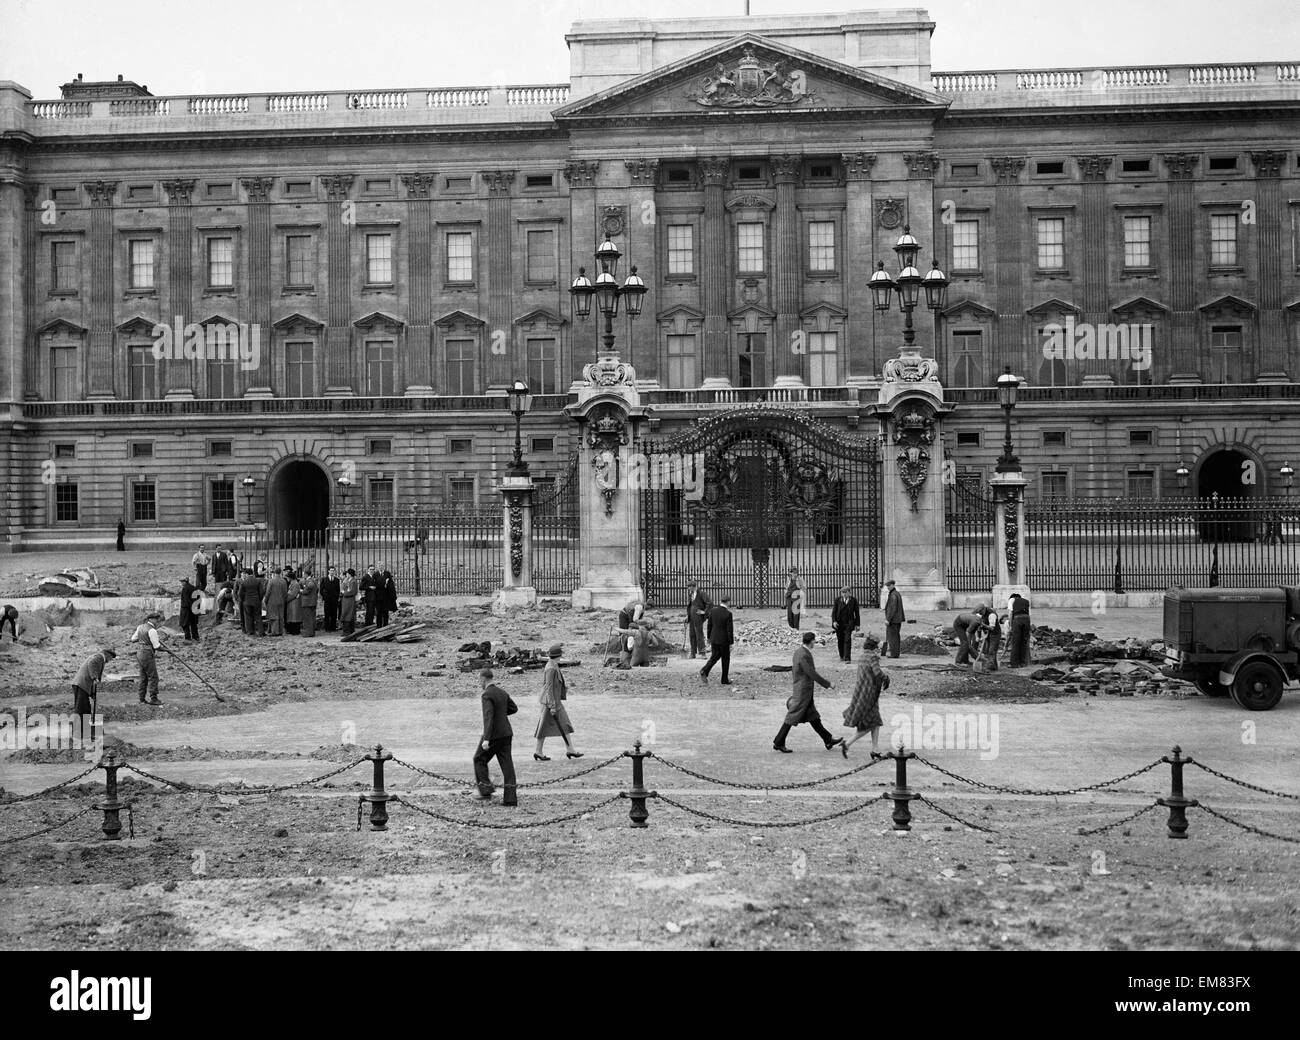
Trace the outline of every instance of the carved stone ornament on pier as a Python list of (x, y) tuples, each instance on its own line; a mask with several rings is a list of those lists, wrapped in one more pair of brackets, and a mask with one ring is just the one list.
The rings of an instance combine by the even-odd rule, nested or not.
[(899, 446), (897, 461), (902, 482), (910, 498), (912, 511), (918, 510), (918, 497), (928, 476), (931, 457), (927, 449), (934, 444), (936, 423), (932, 412), (919, 406), (912, 406), (894, 423), (893, 442)]
[(896, 229), (903, 223), (905, 204), (902, 198), (881, 198), (876, 201), (877, 222), (882, 229)]
[(601, 357), (596, 361), (583, 367), (583, 377), (592, 387), (611, 387), (623, 385), (635, 386), (635, 369), (630, 365), (620, 361), (615, 357)]
[(592, 451), (592, 464), (596, 490), (603, 497), (606, 517), (612, 516), (614, 499), (620, 487), (620, 449), (629, 443), (626, 416), (614, 405), (604, 405), (593, 412), (589, 420), (587, 442)]
[(525, 495), (520, 492), (508, 492), (506, 496), (509, 521), (511, 572), (515, 579), (519, 579), (522, 570), (523, 556), (523, 510)]
[(915, 383), (938, 380), (939, 374), (937, 362), (933, 359), (922, 357), (918, 351), (901, 353), (898, 357), (888, 359), (883, 366), (883, 381), (887, 383), (892, 382), (904, 382)]
[(1004, 548), (1009, 573), (1014, 576), (1017, 572), (1018, 562), (1018, 524), (1019, 504), (1021, 492), (1020, 488), (1009, 488), (1006, 494)]
[(754, 54), (752, 48), (746, 46), (739, 61), (730, 64), (716, 63), (714, 70), (697, 81), (685, 94), (685, 98), (705, 107), (758, 108), (795, 104), (804, 100), (815, 101), (816, 95), (808, 90), (806, 76), (803, 70), (789, 67), (787, 62), (778, 60), (772, 64), (764, 64)]

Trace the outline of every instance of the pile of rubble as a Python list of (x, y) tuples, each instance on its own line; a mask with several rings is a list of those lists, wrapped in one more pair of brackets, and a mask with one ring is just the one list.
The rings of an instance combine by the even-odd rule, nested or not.
[(1076, 633), (1070, 630), (1062, 631), (1043, 626), (1034, 626), (1032, 630), (1032, 644), (1038, 657), (1062, 654), (1073, 663), (1083, 663), (1096, 660), (1117, 659), (1136, 659), (1160, 662), (1164, 659), (1165, 646), (1162, 640), (1145, 640), (1133, 638), (1119, 641), (1102, 640), (1092, 633)]
[(94, 571), (86, 569), (70, 569), (47, 576), (40, 581), (38, 587), (41, 595), (65, 597), (80, 596), (116, 596), (117, 593), (102, 586)]
[(1061, 687), (1065, 694), (1085, 693), (1090, 696), (1101, 694), (1124, 697), (1137, 695), (1150, 696), (1187, 696), (1195, 694), (1195, 688), (1189, 683), (1162, 675), (1154, 664), (1146, 661), (1126, 659), (1112, 662), (1096, 661), (1090, 664), (1078, 664), (1068, 670), (1050, 666), (1035, 670), (1030, 676), (1033, 680)]
[(474, 655), (458, 661), (458, 669), (463, 672), (479, 671), (486, 668), (531, 670), (544, 668), (548, 659), (546, 650), (542, 648), (527, 648), (499, 649), (494, 652), (491, 641), (485, 641), (478, 643), (465, 643), (458, 649), (458, 653)]

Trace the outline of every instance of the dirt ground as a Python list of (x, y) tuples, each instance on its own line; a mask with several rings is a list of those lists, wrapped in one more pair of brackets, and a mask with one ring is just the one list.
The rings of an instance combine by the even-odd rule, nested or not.
[[(514, 753), (522, 784), (556, 778), (619, 754), (639, 738), (660, 757), (709, 776), (755, 785), (805, 783), (866, 765), (869, 740), (854, 745), (847, 762), (802, 726), (790, 736), (791, 756), (770, 750), (789, 690), (788, 660), (795, 638), (776, 612), (738, 611), (738, 629), (758, 635), (736, 651), (732, 687), (699, 683), (696, 663), (675, 652), (655, 666), (623, 673), (600, 667), (612, 614), (545, 608), (497, 618), (481, 601), (419, 600), (411, 615), (431, 625), (419, 644), (341, 644), (335, 636), (251, 640), (226, 625), (205, 629), (198, 646), (171, 641), (187, 664), (222, 690), (224, 705), (173, 660), (162, 659), (162, 707), (139, 706), (129, 680), (107, 685), (99, 698), (112, 747), (148, 771), (188, 784), (223, 785), (220, 792), (173, 791), (123, 772), (121, 793), (133, 803), (135, 837), (102, 842), (96, 812), (42, 836), (0, 845), (0, 946), (68, 949), (423, 948), (664, 948), (1293, 949), (1300, 945), (1300, 845), (1242, 832), (1193, 808), (1189, 841), (1168, 840), (1161, 808), (1099, 835), (1077, 832), (1121, 820), (1169, 791), (1167, 765), (1094, 793), (1036, 798), (992, 793), (909, 762), (910, 786), (985, 834), (913, 801), (913, 831), (894, 833), (882, 794), (893, 783), (891, 761), (816, 787), (784, 791), (719, 787), (647, 759), (646, 783), (674, 802), (741, 824), (693, 816), (662, 798), (649, 800), (649, 827), (629, 827), (627, 800), (607, 801), (631, 781), (627, 758), (566, 784), (521, 789), (518, 809), (479, 804), (467, 786), (479, 718), (477, 677), (456, 668), (466, 641), (532, 648), (562, 640), (581, 760), (569, 763), (553, 738), (544, 764), (530, 755), (540, 673), (503, 674), (502, 683), (519, 704)], [(994, 727), (997, 748), (924, 747), (923, 758), (982, 783), (1037, 789), (1073, 788), (1130, 773), (1180, 744), (1201, 761), (1265, 787), (1294, 792), (1300, 694), (1289, 692), (1274, 712), (1248, 714), (1219, 698), (1070, 696), (1018, 673), (972, 674), (934, 656), (886, 662), (894, 680), (882, 703), (882, 747), (915, 720), (964, 712)], [(0, 645), (0, 713), (69, 711), (69, 680), (80, 660), (99, 644), (124, 648), (135, 614), (81, 615), (36, 647)], [(265, 795), (238, 786), (298, 782), (352, 761), (377, 741), (414, 766), (452, 778), (448, 784), (390, 762), (386, 784), (413, 803), (391, 805), (388, 831), (357, 830), (357, 795), (370, 787), (370, 763), (293, 792)], [(1188, 769), (1188, 793), (1231, 817), (1272, 832), (1300, 837), (1297, 805)], [(35, 801), (0, 803), (0, 842), (67, 820), (103, 793), (98, 773)], [(86, 768), (80, 751), (0, 750), (0, 783), (9, 798), (42, 790)], [(825, 723), (838, 735), (854, 677), (830, 645), (816, 648), (818, 665), (834, 685), (816, 696)], [(1158, 637), (1158, 610), (1095, 618), (1090, 630)], [(523, 830), (458, 826), (418, 813), (415, 805), (467, 823), (520, 825), (576, 814), (576, 818)], [(1040, 613), (1034, 620), (1085, 631), (1089, 618)], [(832, 821), (785, 828), (773, 825), (844, 812)], [(664, 631), (677, 643), (681, 619), (662, 614)], [(828, 637), (829, 618), (814, 611), (808, 625)], [(921, 615), (913, 632), (942, 620)]]

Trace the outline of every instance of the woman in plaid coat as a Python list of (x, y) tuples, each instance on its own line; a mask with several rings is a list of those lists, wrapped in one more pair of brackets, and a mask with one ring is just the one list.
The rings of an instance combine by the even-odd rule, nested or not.
[(844, 724), (856, 730), (840, 745), (842, 753), (846, 759), (848, 747), (869, 732), (872, 740), (871, 758), (882, 758), (878, 751), (878, 734), (883, 722), (878, 706), (880, 695), (890, 685), (890, 678), (880, 667), (878, 653), (868, 652), (865, 661), (860, 666), (855, 687), (850, 702), (843, 715)]

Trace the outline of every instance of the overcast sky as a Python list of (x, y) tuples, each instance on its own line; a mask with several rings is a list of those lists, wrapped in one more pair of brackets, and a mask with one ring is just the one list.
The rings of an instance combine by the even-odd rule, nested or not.
[[(0, 78), (20, 82), (38, 98), (57, 98), (59, 85), (83, 72), (87, 80), (125, 78), (146, 84), (157, 95), (567, 82), (569, 60), (563, 34), (579, 18), (743, 15), (745, 0), (660, 0), (625, 4), (583, 0), (393, 0), (359, 5), (353, 0), (225, 0), (200, 4), (139, 0), (0, 0)], [(941, 71), (1264, 60), (1300, 61), (1300, 0), (961, 0), (934, 0), (926, 5), (860, 0), (750, 0), (753, 15), (922, 7), (937, 24), (932, 40), (933, 68)]]

